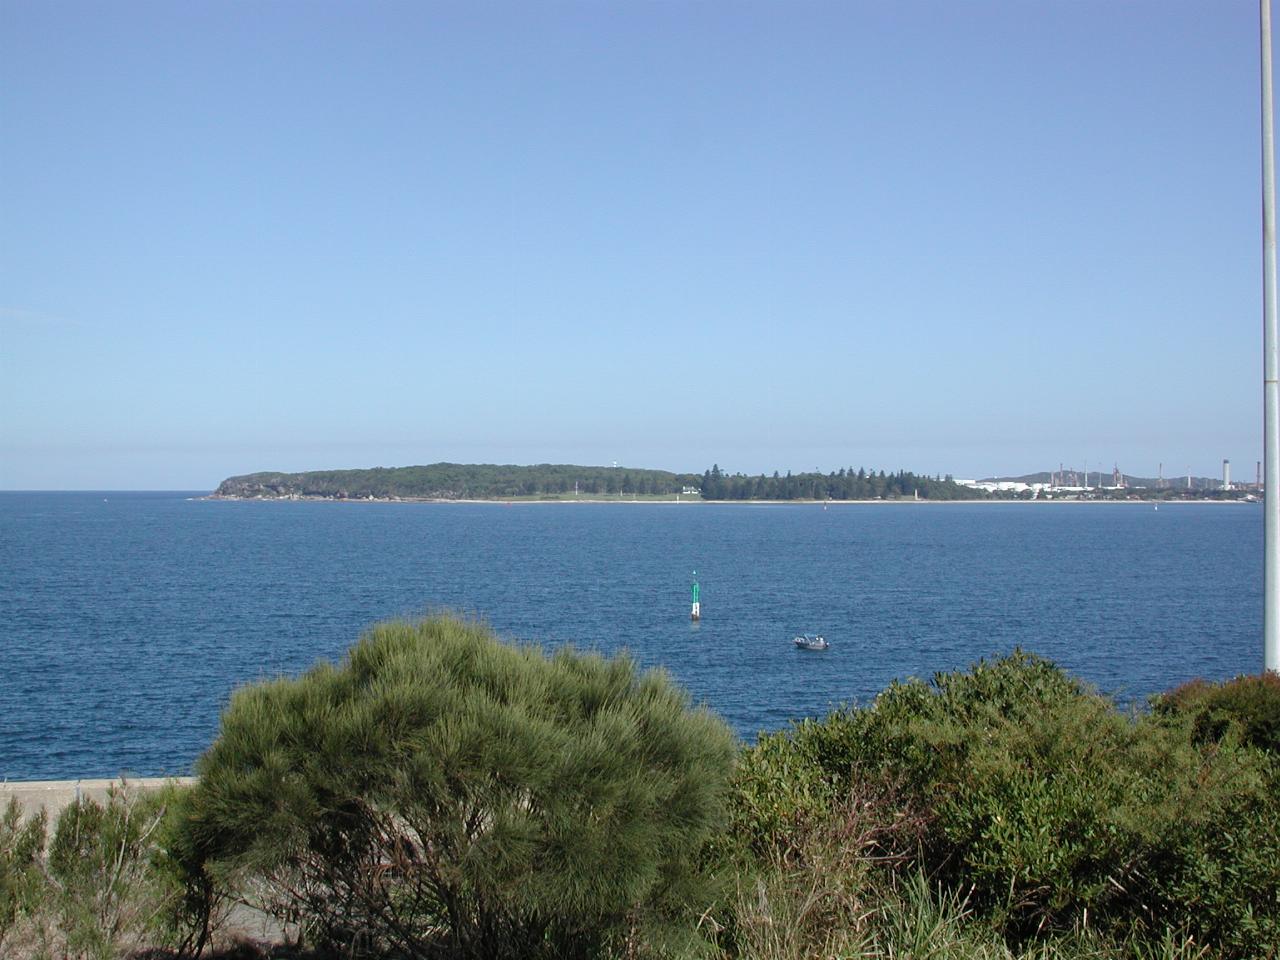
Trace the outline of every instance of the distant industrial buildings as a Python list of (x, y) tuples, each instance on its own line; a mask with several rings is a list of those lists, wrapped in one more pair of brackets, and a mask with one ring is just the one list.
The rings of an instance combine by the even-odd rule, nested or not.
[(955, 483), (972, 489), (1030, 499), (1061, 497), (1071, 499), (1106, 498), (1143, 499), (1156, 491), (1195, 496), (1229, 493), (1245, 494), (1245, 500), (1262, 493), (1261, 462), (1257, 468), (1257, 481), (1252, 484), (1233, 483), (1231, 478), (1230, 459), (1223, 459), (1221, 481), (1193, 476), (1189, 469), (1185, 481), (1166, 479), (1160, 463), (1156, 479), (1131, 478), (1114, 465), (1109, 477), (1101, 471), (1079, 471), (1059, 465), (1059, 470), (1017, 478), (959, 479)]

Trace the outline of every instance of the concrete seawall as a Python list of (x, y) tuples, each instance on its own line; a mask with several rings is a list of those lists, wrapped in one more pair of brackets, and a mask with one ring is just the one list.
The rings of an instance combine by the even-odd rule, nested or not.
[(79, 797), (92, 799), (100, 803), (105, 802), (110, 789), (123, 787), (131, 792), (153, 790), (170, 783), (189, 785), (196, 781), (191, 777), (176, 778), (94, 779), (51, 781), (0, 781), (0, 810), (6, 808), (11, 798), (17, 800), (26, 816), (36, 816), (42, 808), (46, 811), (51, 827), (61, 811)]

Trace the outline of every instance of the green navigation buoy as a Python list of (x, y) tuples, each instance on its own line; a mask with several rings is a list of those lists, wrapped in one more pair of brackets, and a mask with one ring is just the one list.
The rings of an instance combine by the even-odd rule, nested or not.
[(691, 620), (696, 621), (700, 620), (700, 586), (696, 579), (696, 570), (693, 574), (695, 579), (692, 584), (691, 591), (692, 604), (691, 615)]

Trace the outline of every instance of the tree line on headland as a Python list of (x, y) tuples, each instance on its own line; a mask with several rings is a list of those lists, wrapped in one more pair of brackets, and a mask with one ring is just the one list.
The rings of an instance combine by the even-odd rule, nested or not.
[(957, 484), (951, 476), (928, 477), (903, 470), (889, 474), (848, 467), (826, 474), (819, 472), (780, 475), (776, 470), (772, 476), (723, 473), (716, 464), (700, 478), (699, 485), (703, 499), (724, 500), (866, 500), (904, 498), (915, 498), (937, 500), (986, 499), (991, 496), (984, 491)]
[(848, 500), (914, 498), (937, 500), (986, 499), (990, 494), (956, 484), (950, 476), (927, 477), (903, 470), (893, 473), (848, 467), (830, 473), (810, 472), (751, 476), (740, 473), (728, 474), (715, 464), (701, 475), (635, 468), (545, 464), (531, 466), (441, 463), (419, 466), (291, 473), (263, 472), (228, 478), (219, 485), (215, 496), (246, 498), (401, 499), (505, 499), (517, 497), (668, 496), (695, 494), (706, 500)]

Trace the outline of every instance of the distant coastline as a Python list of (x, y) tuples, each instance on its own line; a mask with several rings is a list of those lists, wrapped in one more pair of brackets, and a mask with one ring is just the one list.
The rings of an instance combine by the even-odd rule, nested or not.
[(822, 500), (769, 500), (763, 499), (741, 500), (714, 500), (697, 497), (680, 498), (561, 498), (547, 497), (483, 498), (422, 498), (402, 497), (380, 498), (343, 498), (320, 496), (238, 496), (213, 493), (196, 499), (214, 501), (257, 502), (313, 502), (343, 504), (444, 504), (520, 506), (529, 505), (659, 505), (682, 506), (694, 505), (787, 506), (801, 507), (965, 505), (983, 504), (998, 505), (1091, 505), (1170, 506), (1204, 504), (1249, 506), (1260, 504), (1258, 500), (1234, 499), (1171, 499), (1167, 500), (1046, 498), (1034, 499), (996, 498), (936, 500), (910, 498)]
[(696, 502), (700, 500), (738, 502), (875, 502), (899, 499), (942, 500), (979, 500), (992, 498), (991, 492), (963, 485), (948, 477), (919, 475), (903, 470), (892, 473), (849, 467), (827, 474), (817, 473), (759, 475), (729, 474), (715, 464), (700, 475), (622, 466), (590, 466), (566, 464), (511, 465), (438, 463), (418, 466), (290, 473), (262, 472), (226, 478), (211, 496), (218, 499), (327, 500), (382, 502)]
[(723, 472), (717, 463), (700, 475), (620, 466), (589, 466), (566, 464), (515, 465), (438, 463), (429, 465), (289, 473), (265, 472), (229, 477), (210, 495), (210, 499), (367, 502), (562, 503), (687, 503), (691, 502), (820, 504), (924, 502), (1160, 502), (1256, 499), (1257, 491), (1249, 487), (1215, 488), (1203, 479), (1197, 488), (1176, 490), (1162, 481), (1127, 481), (1117, 470), (1108, 485), (1081, 485), (1073, 472), (1008, 479), (972, 480), (850, 467), (824, 474), (820, 472), (751, 475)]

